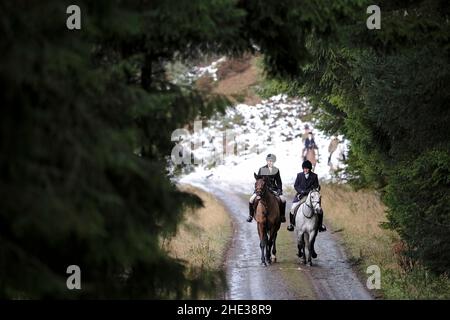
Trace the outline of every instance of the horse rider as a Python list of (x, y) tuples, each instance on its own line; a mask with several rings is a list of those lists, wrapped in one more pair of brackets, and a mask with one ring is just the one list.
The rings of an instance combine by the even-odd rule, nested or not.
[(329, 145), (328, 148), (329, 155), (327, 164), (330, 165), (332, 154), (336, 151), (339, 144), (339, 140), (337, 136), (335, 135), (333, 135)]
[[(268, 154), (266, 158), (267, 164), (259, 169), (258, 176), (267, 176), (267, 186), (269, 190), (275, 194), (280, 201), (280, 208), (281, 222), (286, 222), (285, 214), (286, 204), (286, 199), (283, 195), (282, 188), (282, 183), (279, 169), (273, 165), (276, 160), (276, 156), (273, 154)], [(251, 222), (253, 218), (255, 211), (254, 202), (257, 196), (255, 192), (254, 192), (249, 201), (249, 217), (247, 218), (247, 222)]]
[[(303, 172), (297, 174), (296, 180), (294, 186), (297, 193), (293, 200), (293, 204), (290, 213), (290, 224), (287, 228), (288, 231), (293, 231), (295, 222), (294, 217), (294, 213), (297, 207), (306, 201), (308, 195), (311, 190), (316, 189), (320, 189), (318, 177), (312, 170), (312, 164), (309, 160), (305, 160), (302, 165)], [(326, 226), (322, 225), (323, 221), (323, 212), (318, 212), (319, 224), (319, 232), (326, 231)]]
[(308, 134), (312, 131), (311, 130), (308, 124), (305, 124), (304, 127), (304, 131), (302, 135), (302, 142), (304, 145), (305, 140), (308, 138)]
[(308, 150), (313, 149), (318, 149), (318, 148), (315, 142), (312, 131), (311, 130), (308, 134), (308, 138), (306, 139), (304, 143), (303, 156), (304, 160), (306, 160), (306, 157)]

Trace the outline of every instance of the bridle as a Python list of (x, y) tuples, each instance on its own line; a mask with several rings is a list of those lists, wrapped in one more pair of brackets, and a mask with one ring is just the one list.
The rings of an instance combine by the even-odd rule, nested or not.
[(263, 185), (261, 189), (263, 190), (257, 190), (256, 185), (256, 184), (255, 182), (256, 195), (260, 197), (263, 197), (265, 193), (267, 188), (266, 185), (266, 183), (263, 179), (262, 181)]
[(311, 191), (308, 195), (309, 200), (310, 204), (309, 205), (306, 201), (305, 204), (306, 206), (310, 208), (313, 212), (317, 213), (318, 211), (317, 209), (316, 211), (317, 204), (320, 204), (320, 198), (316, 203), (315, 201), (316, 205), (313, 205), (313, 203), (311, 195), (313, 192), (317, 192), (318, 194), (318, 191)]

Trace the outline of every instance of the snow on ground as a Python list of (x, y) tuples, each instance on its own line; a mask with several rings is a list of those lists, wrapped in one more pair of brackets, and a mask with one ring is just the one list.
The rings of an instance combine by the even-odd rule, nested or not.
[[(201, 130), (197, 127), (187, 140), (182, 143), (184, 150), (190, 150), (201, 163), (194, 165), (183, 165), (193, 171), (180, 177), (178, 182), (198, 185), (206, 181), (245, 193), (252, 193), (254, 185), (253, 173), (266, 163), (265, 159), (267, 154), (271, 153), (276, 155), (277, 159), (275, 166), (279, 168), (284, 186), (293, 186), (297, 173), (301, 171), (303, 145), (302, 140), (305, 123), (300, 118), (310, 112), (310, 107), (306, 99), (289, 99), (282, 94), (263, 101), (255, 106), (240, 104), (233, 108), (228, 108), (224, 116), (217, 116), (207, 122), (197, 123), (197, 126), (202, 126)], [(327, 163), (330, 138), (314, 128), (312, 124), (308, 123), (314, 134), (315, 141), (319, 148), (319, 161), (314, 171), (318, 174), (321, 180), (330, 180), (332, 176)], [(345, 150), (348, 142), (344, 141), (341, 145)], [(339, 163), (340, 168), (344, 167), (343, 163)]]
[(193, 68), (193, 69), (189, 71), (188, 76), (191, 80), (191, 82), (205, 75), (212, 77), (214, 81), (218, 81), (217, 74), (218, 68), (221, 63), (225, 61), (226, 61), (226, 57), (221, 57), (221, 58), (215, 61), (214, 61), (209, 65), (205, 67), (199, 67), (197, 66)]
[(186, 64), (180, 61), (172, 62), (168, 62), (165, 66), (166, 71), (168, 76), (168, 80), (172, 83), (177, 85), (188, 86), (192, 85), (196, 81), (203, 76), (207, 76), (212, 78), (214, 82), (218, 80), (217, 72), (221, 64), (226, 61), (226, 57), (224, 56), (214, 61), (209, 65), (203, 67)]

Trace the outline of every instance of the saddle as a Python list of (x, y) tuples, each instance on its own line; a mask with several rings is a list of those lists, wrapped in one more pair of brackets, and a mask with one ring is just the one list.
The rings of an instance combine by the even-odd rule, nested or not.
[(302, 197), (297, 204), (297, 205), (293, 213), (293, 219), (292, 223), (295, 227), (295, 222), (297, 213), (301, 205), (302, 204), (306, 202), (307, 196), (308, 195), (306, 195)]

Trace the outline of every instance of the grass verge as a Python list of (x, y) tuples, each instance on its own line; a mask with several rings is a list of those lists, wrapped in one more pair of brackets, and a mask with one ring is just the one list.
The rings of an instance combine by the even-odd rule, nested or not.
[[(232, 235), (232, 225), (231, 220), (224, 206), (216, 199), (211, 195), (197, 188), (187, 185), (183, 185), (179, 187), (182, 191), (193, 193), (200, 197), (204, 203), (204, 207), (196, 210), (190, 210), (185, 214), (186, 218), (180, 225), (176, 235), (169, 240), (165, 241), (164, 245), (171, 256), (186, 262), (188, 269), (200, 268), (206, 272), (211, 272), (222, 271), (227, 248)], [(221, 298), (219, 292), (219, 296), (203, 297), (204, 298)]]
[(350, 186), (345, 185), (323, 184), (321, 190), (323, 207), (325, 215), (325, 222), (332, 226), (331, 231), (339, 234), (347, 251), (350, 260), (357, 268), (362, 280), (367, 279), (366, 271), (368, 266), (373, 265), (379, 266), (381, 271), (381, 290), (375, 290), (376, 298), (395, 299), (450, 299), (450, 281), (447, 276), (437, 276), (430, 273), (418, 264), (412, 266), (405, 261), (401, 251), (401, 242), (399, 237), (395, 232), (381, 228), (379, 223), (386, 222), (385, 208), (378, 196), (374, 191), (361, 190), (357, 191), (352, 190)]

